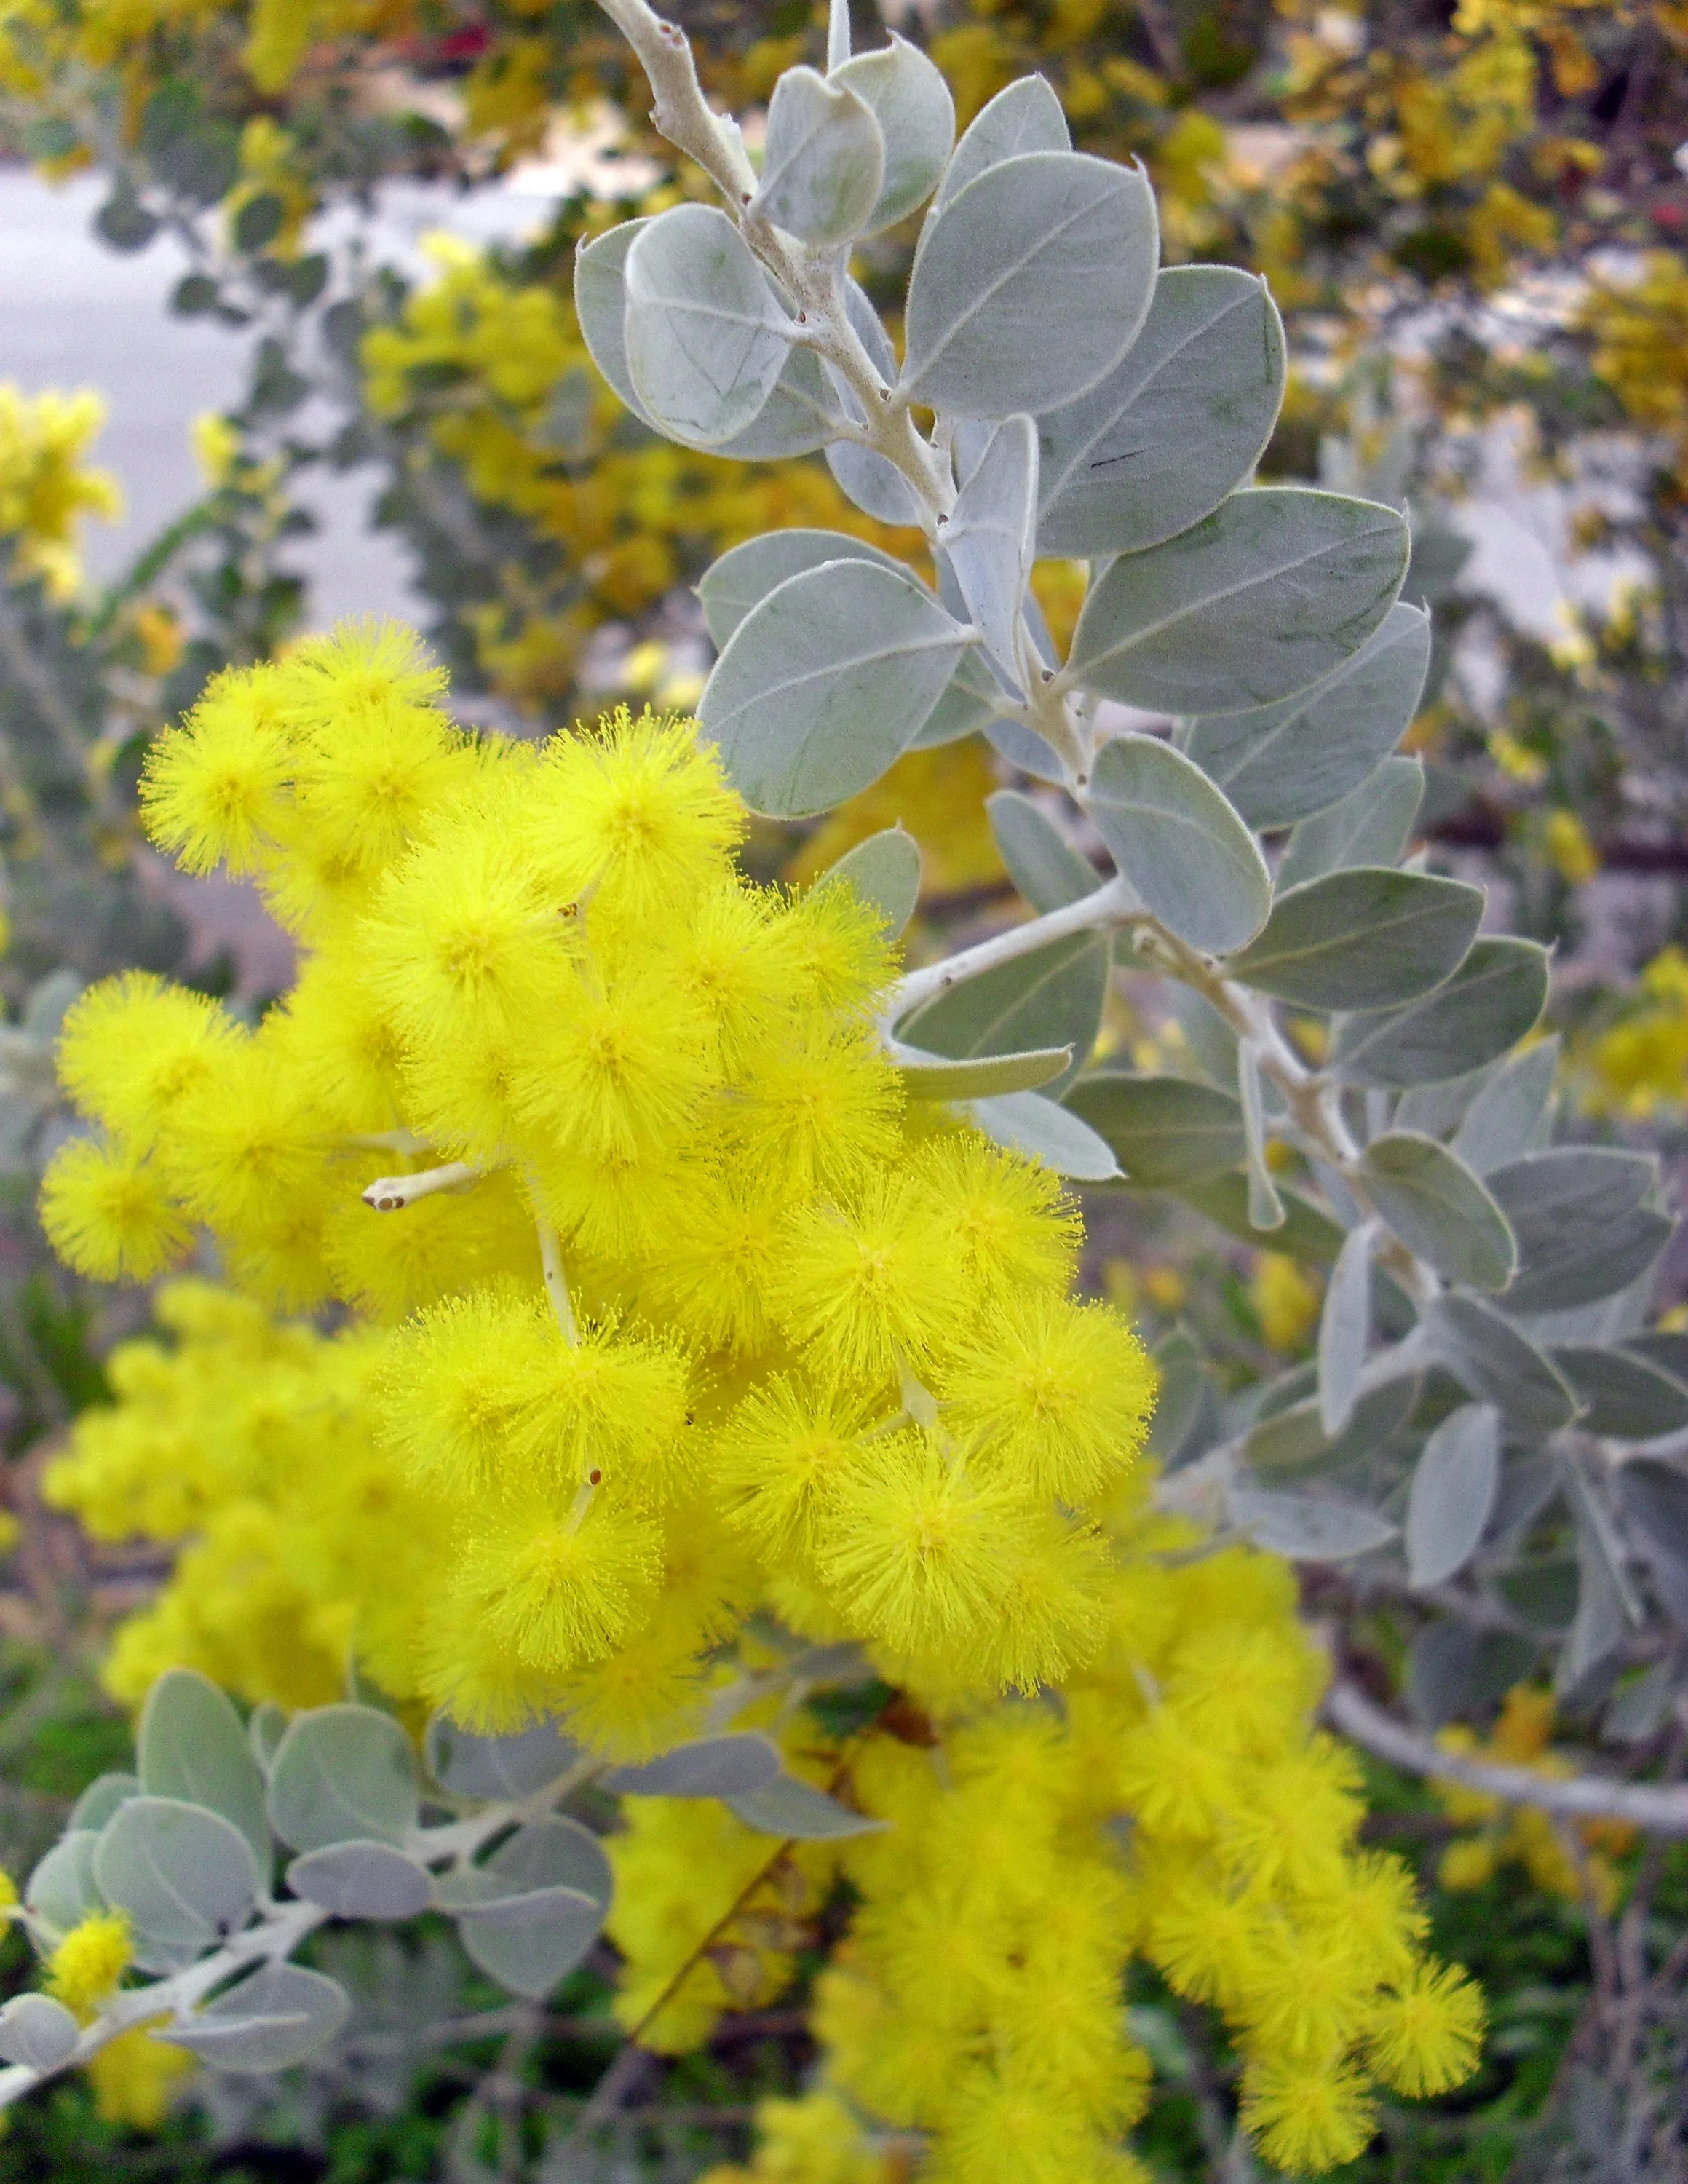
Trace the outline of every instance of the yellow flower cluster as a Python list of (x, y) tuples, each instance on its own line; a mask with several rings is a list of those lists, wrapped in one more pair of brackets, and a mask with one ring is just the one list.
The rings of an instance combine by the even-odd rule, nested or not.
[(104, 1912), (87, 1914), (59, 1941), (47, 1960), (46, 1990), (86, 2024), (114, 1991), (131, 1958), (132, 1939), (128, 1922), (122, 1914)]
[(115, 482), (108, 473), (83, 467), (82, 457), (104, 421), (104, 404), (90, 391), (69, 397), (50, 390), (31, 398), (11, 382), (0, 382), (0, 540), (9, 542), (15, 573), (42, 577), (55, 598), (72, 596), (81, 582), (81, 565), (75, 549), (77, 532), (85, 515), (114, 518), (122, 506)]
[[(1508, 1861), (1524, 1864), (1533, 1886), (1576, 1904), (1583, 1900), (1585, 1878), (1602, 1911), (1610, 1913), (1620, 1895), (1620, 1878), (1607, 1853), (1623, 1853), (1634, 1841), (1634, 1830), (1622, 1821), (1595, 1820), (1577, 1823), (1577, 1836), (1584, 1847), (1582, 1873), (1548, 1814), (1531, 1807), (1507, 1805), (1497, 1798), (1447, 1781), (1435, 1786), (1444, 1809), (1463, 1832), (1446, 1848), (1439, 1875), (1444, 1887), (1459, 1892), (1480, 1888)], [(1507, 1693), (1499, 1718), (1486, 1740), (1458, 1724), (1442, 1731), (1439, 1741), (1445, 1749), (1520, 1767), (1549, 1777), (1568, 1778), (1578, 1771), (1573, 1763), (1553, 1754), (1551, 1746), (1555, 1707), (1551, 1691), (1520, 1684)]]
[[(370, 328), (360, 351), (367, 402), (381, 420), (421, 415), (431, 448), (457, 467), (477, 503), (519, 515), (557, 560), (552, 576), (510, 581), (499, 599), (468, 611), (479, 664), (496, 688), (520, 703), (539, 705), (570, 691), (587, 634), (607, 619), (636, 616), (727, 549), (767, 531), (794, 526), (837, 529), (892, 550), (919, 542), (856, 511), (818, 463), (805, 460), (749, 465), (692, 452), (636, 431), (593, 366), (568, 304), (551, 281), (521, 281), (504, 275), (486, 254), (451, 237), (433, 237), (426, 245), (437, 276), (408, 298), (398, 320)], [(674, 199), (671, 190), (647, 201), (652, 211)]]
[(239, 1334), (273, 1352), (201, 1456), (158, 1465), (171, 1363), (133, 1357), (116, 1368), (132, 1400), (84, 1426), (54, 1490), (109, 1530), (136, 1494), (143, 1525), (199, 1524), (208, 1467), (231, 1480), (160, 1615), (193, 1616), (237, 1570), (251, 1492), (299, 1493), (265, 1473), (291, 1416), (322, 1437), (317, 1493), (394, 1500), (393, 1557), (362, 1518), (364, 1569), (302, 1591), (356, 1614), (347, 1640), (387, 1687), (493, 1725), (560, 1705), (595, 1741), (636, 1743), (666, 1732), (698, 1687), (707, 1657), (765, 1588), (799, 1630), (870, 1641), (897, 1671), (992, 1690), (1053, 1681), (1098, 1641), (1106, 1556), (1079, 1512), (1132, 1462), (1152, 1397), (1153, 1368), (1113, 1314), (1068, 1299), (1078, 1223), (1052, 1178), (937, 1115), (907, 1117), (872, 1017), (893, 969), (876, 913), (836, 884), (794, 898), (744, 884), (732, 861), (746, 815), (687, 723), (623, 716), (543, 749), (461, 737), (438, 708), (440, 679), (397, 630), (349, 630), (216, 683), (188, 722), (155, 744), (142, 794), (151, 832), (188, 870), (249, 870), (305, 950), (296, 988), (254, 1030), (203, 997), (133, 974), (91, 989), (65, 1021), (61, 1078), (95, 1128), (57, 1156), (42, 1190), (47, 1231), (70, 1262), (95, 1277), (149, 1278), (209, 1228), (240, 1288), (290, 1309), (341, 1300), (376, 1324), (322, 1343), (302, 1329)]
[(1591, 1109), (1636, 1120), (1680, 1112), (1688, 1100), (1688, 956), (1674, 944), (1663, 950), (1644, 968), (1633, 1007), (1575, 1056), (1575, 1072), (1583, 1084), (1585, 1101)]

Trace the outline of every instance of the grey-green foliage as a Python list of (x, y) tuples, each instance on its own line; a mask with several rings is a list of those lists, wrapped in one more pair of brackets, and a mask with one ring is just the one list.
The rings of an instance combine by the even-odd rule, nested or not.
[[(267, 1704), (243, 1727), (228, 1698), (197, 1672), (176, 1669), (153, 1686), (142, 1719), (137, 1773), (103, 1774), (79, 1799), (64, 1836), (40, 1860), (24, 1886), (24, 1926), (43, 1953), (87, 1916), (117, 1910), (129, 1922), (133, 1963), (149, 1983), (120, 1990), (85, 2031), (62, 2005), (41, 1992), (16, 1997), (0, 2014), (0, 2106), (143, 2018), (213, 2070), (240, 2074), (287, 2070), (327, 2048), (346, 2025), (351, 2003), (339, 1981), (288, 1959), (302, 1942), (331, 1919), (381, 1927), (433, 1913), (450, 1919), (470, 1961), (514, 1995), (541, 2002), (581, 1964), (597, 1940), (613, 1903), (613, 1869), (595, 1829), (563, 1808), (589, 1786), (595, 1815), (608, 1796), (720, 1798), (744, 1825), (779, 1842), (841, 1839), (881, 1825), (785, 1769), (779, 1749), (763, 1733), (728, 1730), (683, 1743), (641, 1764), (615, 1767), (586, 1752), (547, 1719), (507, 1735), (475, 1734), (438, 1715), (427, 1726), (420, 1755), (398, 1719), (373, 1706), (338, 1703), (286, 1717)], [(867, 1681), (872, 1671), (853, 1648), (799, 1649), (785, 1664), (794, 1687)]]
[[(582, 325), (613, 384), (660, 319), (663, 376), (632, 375), (641, 412), (683, 438), (790, 398), (799, 368), (819, 364), (819, 433), (838, 482), (868, 512), (922, 527), (937, 580), (838, 533), (776, 532), (725, 554), (699, 585), (718, 659), (699, 713), (748, 800), (775, 816), (815, 813), (876, 781), (903, 751), (983, 732), (1022, 782), (991, 799), (991, 827), (1033, 919), (906, 975), (881, 1028), (906, 1085), (1083, 1179), (1176, 1194), (1228, 1232), (1327, 1270), (1315, 1361), (1226, 1418), (1194, 1356), (1178, 1361), (1180, 1430), (1157, 1445), (1175, 1467), (1162, 1492), (1290, 1554), (1394, 1561), (1412, 1598), (1486, 1624), (1533, 1524), (1575, 1547), (1583, 1606), (1542, 1629), (1568, 1688), (1659, 1654), (1662, 1618), (1688, 1615), (1688, 1552), (1669, 1540), (1676, 1442), (1688, 1428), (1688, 1352), (1643, 1347), (1646, 1279), (1671, 1230), (1652, 1164), (1618, 1148), (1552, 1144), (1552, 1044), (1524, 1048), (1548, 1000), (1552, 962), (1531, 943), (1485, 933), (1483, 891), (1412, 856), (1427, 777), (1398, 749), (1434, 666), (1429, 616), (1401, 597), (1410, 531), (1387, 478), (1378, 499), (1253, 481), (1284, 392), (1283, 331), (1262, 283), (1224, 267), (1157, 269), (1154, 210), (1138, 173), (1074, 153), (1056, 99), (1036, 77), (1005, 89), (953, 147), (932, 90), (900, 42), (781, 82), (760, 187), (610, 232), (580, 256)], [(1117, 966), (1173, 981), (1191, 1072), (1162, 1076), (1091, 1061)], [(850, 246), (890, 211), (910, 215), (929, 192), (903, 314), (905, 354), (846, 271)], [(1028, 585), (1038, 554), (1084, 554), (1090, 580), (1068, 657), (1058, 657)], [(900, 918), (910, 872), (891, 834), (858, 851), (861, 889)], [(1612, 1451), (1651, 1439), (1657, 1478)], [(853, 87), (883, 140), (877, 203), (872, 152)], [(662, 245), (663, 296), (635, 276)], [(696, 314), (713, 312), (710, 347), (688, 346)]]

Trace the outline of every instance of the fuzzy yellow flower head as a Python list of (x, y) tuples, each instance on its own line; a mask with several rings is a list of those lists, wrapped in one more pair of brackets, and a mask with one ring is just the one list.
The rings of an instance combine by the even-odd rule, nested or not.
[(47, 1991), (86, 2023), (115, 1990), (131, 1958), (132, 1941), (128, 1922), (120, 1913), (90, 1914), (63, 1936), (47, 1960)]

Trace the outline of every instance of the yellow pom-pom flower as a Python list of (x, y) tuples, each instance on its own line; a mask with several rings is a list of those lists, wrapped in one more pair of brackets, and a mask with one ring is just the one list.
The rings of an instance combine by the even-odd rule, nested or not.
[(86, 2024), (114, 1992), (131, 1958), (132, 1938), (127, 1919), (119, 1912), (91, 1913), (64, 1935), (47, 1959), (46, 1990)]

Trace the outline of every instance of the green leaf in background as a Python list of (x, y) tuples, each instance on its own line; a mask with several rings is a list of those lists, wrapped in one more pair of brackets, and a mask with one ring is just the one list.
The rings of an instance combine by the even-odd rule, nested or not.
[(1110, 942), (1106, 933), (1080, 931), (956, 983), (918, 1009), (897, 1027), (899, 1038), (929, 1053), (958, 1061), (995, 1055), (1019, 1055), (1059, 1047), (1072, 1050), (1071, 1074), (1087, 1060), (1100, 1025), (1111, 962)]
[(922, 862), (918, 842), (899, 825), (874, 834), (860, 842), (816, 880), (816, 887), (842, 883), (850, 886), (861, 900), (880, 911), (890, 935), (900, 935), (914, 914), (921, 886)]
[(839, 243), (862, 231), (878, 203), (884, 177), (887, 142), (872, 109), (848, 84), (800, 64), (782, 71), (769, 100), (760, 181), (745, 217), (766, 220), (805, 242), (821, 244)]
[(268, 1874), (271, 1852), (264, 1779), (250, 1749), (246, 1730), (228, 1697), (207, 1679), (192, 1669), (170, 1669), (153, 1685), (142, 1713), (137, 1735), (138, 1786), (148, 1795), (204, 1806), (238, 1826), (251, 1845), (261, 1873)]
[(320, 1973), (287, 1963), (267, 1963), (223, 1992), (187, 2024), (159, 2028), (156, 2036), (189, 2051), (210, 2069), (238, 2073), (272, 2072), (292, 2067), (320, 2051), (341, 2031), (350, 2014), (350, 2000), (337, 1981)]
[(777, 817), (804, 816), (828, 809), (871, 785), (899, 758), (940, 697), (970, 639), (930, 593), (905, 571), (852, 559), (828, 564), (792, 577), (762, 599), (741, 621), (716, 665), (699, 705), (700, 724), (718, 746), (730, 777), (752, 809)]
[(752, 424), (772, 393), (790, 354), (782, 311), (762, 270), (727, 214), (713, 206), (689, 204), (671, 208), (639, 229), (627, 254), (623, 273), (627, 303), (624, 337), (628, 374), (643, 409), (674, 437), (701, 448), (719, 447)]
[(1323, 1431), (1333, 1439), (1345, 1429), (1353, 1414), (1371, 1331), (1372, 1254), (1376, 1234), (1371, 1223), (1364, 1222), (1348, 1234), (1329, 1277), (1321, 1312), (1317, 1352), (1319, 1415)]
[(1281, 320), (1263, 282), (1230, 267), (1184, 266), (1161, 272), (1141, 332), (1119, 364), (1088, 395), (1038, 420), (1042, 465), (1037, 545), (1041, 554), (1100, 557), (1159, 544), (1204, 518), (1250, 474), (1266, 444), (1282, 400), (1286, 365)]
[(1060, 98), (1044, 77), (1034, 74), (1017, 79), (990, 99), (964, 131), (948, 164), (933, 204), (933, 214), (941, 210), (952, 197), (989, 168), (1010, 159), (1033, 152), (1065, 151), (1071, 148), (1071, 136)]
[(1441, 983), (1464, 958), (1483, 913), (1482, 891), (1452, 880), (1380, 868), (1358, 867), (1332, 873), (1279, 894), (1268, 920), (1254, 941), (1226, 964), (1227, 975), (1293, 1004), (1325, 1011), (1371, 1010), (1402, 1005)]
[(418, 1770), (403, 1727), (386, 1713), (360, 1705), (340, 1704), (305, 1712), (295, 1718), (276, 1751), (269, 1786), (269, 1813), (275, 1832), (296, 1852), (311, 1851), (338, 1841), (370, 1839), (398, 1842), (416, 1825), (419, 1808)]
[(1558, 1344), (1549, 1349), (1551, 1361), (1572, 1386), (1585, 1407), (1579, 1424), (1586, 1432), (1627, 1440), (1646, 1440), (1688, 1429), (1688, 1387), (1645, 1357), (1631, 1355), (1624, 1349), (1580, 1344)]
[(1067, 841), (1061, 831), (1031, 798), (1013, 790), (999, 790), (987, 799), (985, 806), (996, 846), (1017, 888), (1041, 915), (1078, 900), (1101, 883), (1100, 875)]
[(1117, 362), (1136, 334), (1150, 306), (1159, 257), (1155, 199), (1144, 171), (1070, 151), (1038, 151), (1000, 160), (941, 200), (928, 216), (911, 279), (905, 313), (905, 354), (900, 392), (905, 398), (963, 417), (994, 419), (1052, 407), (1084, 393)]
[(922, 203), (938, 185), (955, 142), (955, 108), (944, 74), (925, 53), (892, 31), (888, 47), (858, 54), (830, 70), (830, 82), (848, 88), (869, 108), (879, 125), (884, 146), (883, 176), (880, 192), (866, 223), (865, 232), (873, 234), (900, 223)]
[[(1430, 659), (1429, 622), (1423, 610), (1397, 600), (1362, 647), (1312, 688), (1277, 704), (1189, 722), (1180, 746), (1225, 793), (1247, 822), (1256, 827), (1279, 827), (1327, 811), (1357, 788), (1391, 752), (1417, 710)], [(1367, 855), (1363, 862), (1389, 862), (1390, 858)]]
[(1570, 1422), (1579, 1406), (1573, 1389), (1546, 1357), (1501, 1312), (1474, 1297), (1455, 1294), (1440, 1298), (1430, 1307), (1426, 1320), (1445, 1363), (1476, 1400), (1493, 1403), (1510, 1425), (1524, 1434), (1547, 1434)]
[(1336, 1026), (1329, 1061), (1334, 1073), (1357, 1083), (1399, 1088), (1462, 1076), (1505, 1054), (1535, 1026), (1546, 1001), (1549, 981), (1548, 953), (1535, 943), (1514, 938), (1479, 938), (1457, 970), (1442, 985), (1401, 1011), (1348, 1017)]
[(1277, 872), (1279, 892), (1345, 867), (1394, 866), (1409, 842), (1422, 802), (1425, 782), (1423, 766), (1418, 759), (1396, 756), (1385, 759), (1356, 788), (1334, 806), (1300, 822), (1293, 830)]
[(428, 1869), (390, 1844), (371, 1840), (350, 1840), (328, 1845), (293, 1859), (287, 1869), (287, 1883), (292, 1892), (343, 1918), (398, 1922), (416, 1916), (428, 1907), (432, 1892)]
[(981, 1098), (970, 1102), (965, 1111), (984, 1134), (1013, 1151), (1039, 1161), (1053, 1171), (1077, 1181), (1108, 1182), (1119, 1180), (1119, 1169), (1111, 1147), (1078, 1117), (1040, 1093), (1029, 1091)]
[(1493, 1169), (1487, 1178), (1489, 1188), (1511, 1223), (1518, 1240), (1519, 1269), (1507, 1300), (1510, 1309), (1524, 1312), (1555, 1311), (1596, 1301), (1627, 1285), (1656, 1258), (1672, 1233), (1673, 1223), (1641, 1205), (1656, 1181), (1656, 1165), (1649, 1157), (1607, 1148), (1574, 1146), (1533, 1154)]
[(1081, 1078), (1069, 1088), (1063, 1101), (1112, 1147), (1127, 1182), (1140, 1187), (1175, 1187), (1240, 1167), (1245, 1154), (1242, 1113), (1237, 1099), (1216, 1088), (1178, 1078), (1144, 1077), (1110, 1068)]
[(1494, 1506), (1500, 1474), (1499, 1419), (1492, 1406), (1463, 1405), (1442, 1421), (1428, 1439), (1413, 1472), (1404, 1530), (1410, 1584), (1420, 1590), (1442, 1584), (1464, 1566), (1479, 1543)]
[(727, 1799), (729, 1808), (744, 1825), (760, 1834), (792, 1840), (813, 1841), (840, 1840), (883, 1830), (888, 1824), (858, 1812), (796, 1778), (783, 1773), (759, 1791)]
[(1270, 487), (1234, 493), (1202, 522), (1160, 546), (1114, 560), (1094, 584), (1082, 610), (1067, 672), (1078, 686), (1147, 710), (1186, 716), (1232, 712), (1284, 699), (1318, 681), (1351, 655), (1383, 619), (1396, 598), (1407, 563), (1408, 533), (1401, 516), (1379, 504), (1296, 488)]
[(168, 1973), (186, 1964), (245, 1925), (255, 1904), (262, 1876), (245, 1833), (220, 1814), (177, 1799), (141, 1795), (123, 1805), (102, 1832), (94, 1858), (94, 1874), (103, 1901), (126, 1914), (135, 1935), (135, 1958), (143, 1970)]
[(1169, 745), (1146, 735), (1131, 734), (1109, 739), (1096, 759), (1090, 786), (1091, 816), (1119, 868), (1150, 911), (1169, 928), (1195, 947), (1215, 954), (1234, 951), (1260, 930), (1273, 899), (1270, 876), (1254, 837), (1221, 794), (1196, 767)]
[(839, 560), (866, 560), (903, 576), (905, 566), (891, 555), (840, 532), (799, 527), (765, 533), (729, 550), (708, 568), (696, 587), (710, 638), (718, 649), (723, 649), (749, 611), (789, 577)]
[(1551, 1101), (1559, 1055), (1559, 1042), (1555, 1039), (1544, 1040), (1512, 1059), (1478, 1092), (1463, 1115), (1451, 1140), (1453, 1150), (1477, 1173), (1484, 1175), (1529, 1152), (1544, 1150), (1551, 1134)]
[(1517, 1247), (1506, 1218), (1477, 1177), (1435, 1139), (1401, 1131), (1375, 1138), (1366, 1148), (1360, 1164), (1360, 1178), (1379, 1213), (1410, 1250), (1426, 1260), (1448, 1279), (1492, 1292), (1505, 1289), (1517, 1262)]

